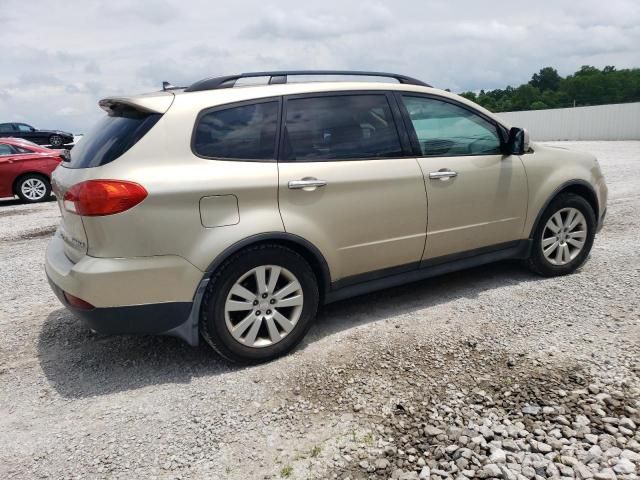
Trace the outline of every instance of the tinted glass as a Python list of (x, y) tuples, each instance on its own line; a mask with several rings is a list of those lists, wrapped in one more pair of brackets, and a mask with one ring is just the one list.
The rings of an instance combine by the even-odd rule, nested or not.
[(4, 144), (0, 144), (0, 155), (10, 155), (14, 153), (13, 149), (11, 146)]
[(18, 131), (23, 132), (30, 132), (32, 131), (30, 126), (23, 124), (17, 124), (17, 127)]
[(9, 132), (13, 132), (14, 130), (13, 125), (11, 124), (0, 124), (0, 132), (6, 133)]
[(288, 100), (287, 105), (284, 156), (287, 160), (310, 161), (318, 161), (336, 159), (380, 158), (397, 157), (403, 154), (397, 131), (386, 96), (385, 95), (353, 95), (329, 96)]
[(496, 127), (478, 115), (468, 110), (450, 103), (434, 99), (419, 97), (402, 96), (416, 133), (423, 156), (487, 155), (501, 153), (501, 146)]
[(276, 134), (278, 126), (278, 102), (265, 102), (209, 112), (200, 117), (196, 129), (194, 141), (194, 152), (205, 157), (233, 159), (270, 160), (275, 159)]
[(139, 141), (155, 124), (161, 116), (160, 114), (148, 114), (130, 110), (104, 117), (88, 134), (83, 136), (81, 141), (71, 150), (71, 161), (64, 166), (71, 168), (89, 168), (106, 164), (118, 158)]

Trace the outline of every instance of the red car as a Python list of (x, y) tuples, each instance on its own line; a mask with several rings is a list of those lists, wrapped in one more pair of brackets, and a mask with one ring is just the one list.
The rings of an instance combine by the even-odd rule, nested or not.
[(48, 149), (25, 140), (14, 138), (0, 138), (0, 198), (18, 196), (25, 202), (32, 203), (46, 200), (51, 194), (50, 178), (53, 171), (68, 155), (67, 151)]

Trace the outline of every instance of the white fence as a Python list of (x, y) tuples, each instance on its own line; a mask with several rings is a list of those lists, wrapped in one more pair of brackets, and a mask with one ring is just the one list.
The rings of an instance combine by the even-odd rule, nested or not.
[(529, 132), (532, 140), (536, 141), (559, 140), (640, 140), (640, 103), (627, 103), (596, 106), (528, 111), (505, 112), (499, 114), (509, 125), (526, 128)]

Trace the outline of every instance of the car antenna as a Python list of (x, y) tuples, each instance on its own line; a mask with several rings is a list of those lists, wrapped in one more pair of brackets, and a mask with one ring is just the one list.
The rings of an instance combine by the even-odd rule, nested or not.
[(171, 83), (167, 81), (163, 81), (162, 84), (162, 90), (165, 91), (170, 90), (184, 88), (172, 85)]

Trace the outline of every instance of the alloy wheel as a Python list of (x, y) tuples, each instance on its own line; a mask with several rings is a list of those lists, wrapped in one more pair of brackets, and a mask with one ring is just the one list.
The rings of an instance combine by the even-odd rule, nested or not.
[(43, 199), (46, 194), (47, 187), (42, 179), (36, 178), (29, 178), (23, 182), (20, 187), (20, 190), (24, 197), (31, 201), (38, 201)]
[(295, 275), (285, 268), (274, 265), (265, 265), (254, 268), (243, 275), (236, 281), (230, 290), (224, 306), (225, 323), (233, 338), (245, 346), (257, 348), (270, 346), (279, 342), (289, 334), (295, 327), (301, 315), (304, 301), (302, 287)]
[(563, 208), (550, 217), (546, 224), (543, 232), (541, 241), (542, 251), (547, 261), (553, 265), (560, 266), (565, 265), (570, 262), (578, 256), (584, 247), (587, 237), (587, 223), (583, 214), (577, 208)]
[(50, 138), (51, 145), (55, 147), (58, 147), (62, 145), (63, 143), (62, 137), (58, 135), (52, 135)]

